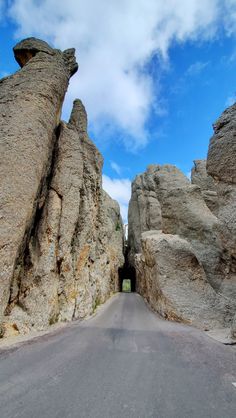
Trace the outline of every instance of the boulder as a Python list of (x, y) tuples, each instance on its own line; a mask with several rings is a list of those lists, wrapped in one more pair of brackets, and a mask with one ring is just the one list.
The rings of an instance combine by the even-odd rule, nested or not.
[(231, 324), (235, 307), (232, 302), (225, 298), (220, 297), (210, 285), (206, 277), (204, 270), (195, 253), (194, 249), (188, 241), (176, 235), (166, 234), (156, 231), (149, 231), (142, 234), (141, 242), (142, 244), (141, 254), (135, 255), (135, 262), (137, 278), (137, 288), (140, 294), (144, 296), (153, 309), (166, 319), (192, 324), (205, 330), (227, 327)]
[[(221, 263), (222, 250), (220, 241), (218, 238), (218, 220), (207, 206), (204, 200), (199, 186), (191, 184), (188, 179), (180, 170), (173, 166), (169, 165), (153, 165), (148, 167), (147, 171), (143, 174), (136, 177), (132, 185), (132, 195), (129, 210), (129, 236), (130, 258), (132, 264), (133, 254), (140, 252), (140, 247), (141, 233), (151, 229), (162, 230), (162, 232), (167, 234), (178, 235), (190, 242), (203, 266), (209, 283), (216, 289), (220, 287), (224, 276), (224, 267)], [(150, 194), (155, 202), (155, 212), (143, 196), (149, 196)], [(139, 195), (143, 199), (138, 199)], [(151, 219), (148, 224), (147, 219)], [(140, 222), (140, 219), (145, 221)]]

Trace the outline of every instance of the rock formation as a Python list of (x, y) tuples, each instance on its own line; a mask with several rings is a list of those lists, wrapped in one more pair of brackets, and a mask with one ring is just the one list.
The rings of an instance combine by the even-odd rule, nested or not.
[(150, 230), (162, 230), (162, 223), (161, 206), (157, 198), (155, 183), (152, 177), (144, 174), (142, 175), (138, 175), (132, 183), (132, 192), (128, 212), (128, 233), (129, 247), (133, 253), (138, 253), (141, 248), (141, 233)]
[(191, 171), (191, 180), (192, 184), (198, 185), (200, 187), (202, 195), (207, 205), (213, 214), (218, 215), (218, 198), (216, 189), (216, 185), (214, 180), (211, 176), (207, 174), (206, 165), (206, 160), (194, 160), (194, 166)]
[[(224, 250), (219, 234), (220, 222), (206, 204), (199, 186), (191, 183), (176, 167), (168, 165), (161, 166), (155, 165), (148, 167), (146, 172), (136, 177), (132, 185), (132, 194), (129, 209), (129, 261), (136, 269), (137, 288), (146, 298), (154, 308), (164, 316), (198, 324), (198, 326), (210, 328), (217, 326), (229, 326), (236, 305), (226, 297), (220, 297), (217, 293), (225, 280), (226, 268), (224, 257)], [(150, 232), (153, 228), (155, 232)]]
[(229, 326), (232, 319), (234, 306), (228, 304), (228, 300), (219, 296), (209, 284), (207, 280), (203, 267), (199, 261), (190, 243), (177, 235), (165, 234), (159, 231), (149, 231), (142, 234), (142, 255), (138, 254), (135, 261), (136, 266), (138, 291), (143, 295), (153, 308), (159, 312), (163, 317), (168, 319), (192, 324), (206, 330), (213, 328), (220, 328)]
[(137, 176), (132, 184), (132, 195), (129, 207), (128, 255), (124, 263), (124, 244), (123, 227), (118, 205), (102, 190), (102, 156), (88, 136), (86, 111), (80, 100), (75, 99), (69, 123), (60, 121), (61, 109), (70, 78), (78, 69), (73, 48), (63, 52), (52, 48), (47, 43), (31, 37), (15, 45), (14, 55), (21, 69), (13, 75), (0, 80), (0, 127), (1, 131), (0, 196), (0, 336), (7, 336), (13, 333), (26, 333), (33, 329), (44, 329), (56, 322), (82, 318), (93, 312), (97, 305), (105, 301), (111, 293), (120, 289), (121, 276), (128, 273), (134, 277), (132, 284), (147, 300), (153, 308), (166, 318), (193, 324), (204, 329), (232, 327), (232, 336), (236, 338), (236, 172), (234, 161), (236, 156), (236, 104), (227, 109), (214, 126), (214, 134), (210, 143), (207, 161), (195, 160), (192, 172), (192, 182), (173, 165), (153, 165), (148, 167), (145, 173)]
[[(213, 126), (214, 130), (214, 134), (210, 142), (207, 159), (207, 171), (215, 180), (219, 206), (218, 217), (220, 221), (219, 233), (226, 253), (227, 261), (227, 272), (226, 279), (222, 284), (220, 291), (230, 297), (236, 300), (236, 167), (235, 163), (236, 155), (236, 103), (224, 111)], [(233, 333), (236, 338), (236, 317), (234, 321)]]
[(103, 159), (98, 151), (87, 135), (87, 115), (80, 100), (75, 100), (69, 123), (60, 122), (60, 113), (70, 77), (77, 69), (73, 48), (63, 52), (51, 48), (44, 42), (31, 37), (19, 43), (14, 49), (15, 57), (22, 69), (15, 74), (0, 81), (1, 181), (0, 234), (1, 238), (0, 251), (0, 312), (1, 334), (7, 334), (13, 330), (25, 332), (33, 328), (42, 329), (55, 322), (80, 318), (90, 313), (114, 291), (118, 289), (118, 269), (123, 263), (123, 229), (118, 206), (102, 189), (101, 174)]
[(221, 270), (220, 259), (222, 250), (220, 241), (218, 240), (217, 231), (218, 220), (211, 212), (205, 203), (199, 187), (191, 184), (187, 178), (180, 170), (173, 166), (169, 165), (160, 166), (158, 165), (148, 166), (147, 170), (144, 174), (137, 176), (132, 184), (132, 194), (129, 209), (129, 245), (132, 251), (136, 253), (141, 249), (140, 243), (141, 237), (141, 233), (152, 229), (161, 230), (167, 234), (176, 234), (190, 242), (205, 269), (208, 281), (217, 289), (222, 283), (223, 273)]

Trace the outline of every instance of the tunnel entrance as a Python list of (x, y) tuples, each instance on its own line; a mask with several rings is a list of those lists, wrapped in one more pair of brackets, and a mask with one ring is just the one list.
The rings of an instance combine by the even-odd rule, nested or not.
[(124, 229), (125, 234), (124, 247), (124, 257), (125, 261), (123, 266), (122, 267), (118, 269), (119, 281), (119, 291), (122, 292), (136, 292), (136, 272), (134, 267), (130, 264), (129, 259), (129, 255), (130, 249), (128, 243), (128, 225), (125, 225), (125, 231)]
[[(126, 291), (135, 292), (136, 290), (136, 275), (135, 268), (129, 264), (127, 255), (128, 253), (128, 249), (126, 249), (125, 258), (125, 262), (122, 268), (119, 268), (119, 291), (121, 292)], [(127, 288), (128, 288), (128, 286), (130, 290), (122, 290)]]

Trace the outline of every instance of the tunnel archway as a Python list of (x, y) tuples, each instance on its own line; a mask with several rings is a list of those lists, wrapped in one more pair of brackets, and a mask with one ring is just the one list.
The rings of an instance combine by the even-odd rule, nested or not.
[(122, 292), (123, 290), (123, 285), (124, 280), (130, 280), (130, 290), (131, 292), (135, 292), (136, 290), (136, 273), (134, 267), (129, 265), (126, 261), (124, 265), (122, 268), (119, 268), (119, 291)]

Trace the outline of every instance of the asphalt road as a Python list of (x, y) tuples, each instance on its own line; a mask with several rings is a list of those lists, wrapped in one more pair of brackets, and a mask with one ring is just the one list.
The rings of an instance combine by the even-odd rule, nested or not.
[(231, 347), (225, 346), (211, 339), (201, 332), (190, 327), (164, 321), (148, 309), (141, 297), (136, 294), (120, 294), (109, 300), (94, 318), (78, 323), (74, 323), (59, 331), (26, 343), (10, 350), (0, 350), (0, 418), (114, 418), (124, 418), (128, 417), (141, 418), (236, 418), (236, 388), (232, 384), (236, 379), (236, 351)]

